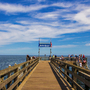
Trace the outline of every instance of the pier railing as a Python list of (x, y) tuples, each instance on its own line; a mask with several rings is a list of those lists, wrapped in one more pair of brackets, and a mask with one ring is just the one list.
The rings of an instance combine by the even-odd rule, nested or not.
[(56, 70), (70, 83), (75, 90), (90, 90), (90, 70), (77, 66), (73, 64), (75, 62), (71, 61), (62, 61), (58, 59), (53, 59), (52, 57), (51, 62), (51, 63)]
[(10, 90), (16, 90), (17, 88), (25, 78), (34, 68), (37, 64), (38, 64), (39, 60), (38, 58), (31, 60), (17, 65), (16, 63), (14, 66), (11, 67), (10, 65), (9, 67), (5, 69), (0, 71), (0, 90), (7, 90), (5, 89)]

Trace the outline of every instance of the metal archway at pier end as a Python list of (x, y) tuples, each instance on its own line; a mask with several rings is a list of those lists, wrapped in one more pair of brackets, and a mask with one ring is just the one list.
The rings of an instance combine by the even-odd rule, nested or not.
[[(44, 43), (40, 42), (40, 38), (39, 40), (39, 44), (38, 45), (39, 48), (38, 55), (40, 61), (40, 52), (41, 48), (45, 48), (49, 47), (50, 49), (50, 53), (49, 57), (51, 57), (52, 50), (51, 52), (52, 45), (51, 38), (49, 43)], [(46, 53), (43, 58), (43, 59), (47, 60)]]

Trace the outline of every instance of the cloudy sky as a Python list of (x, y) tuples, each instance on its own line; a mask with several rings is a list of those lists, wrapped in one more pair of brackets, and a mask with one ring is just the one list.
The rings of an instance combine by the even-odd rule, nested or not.
[[(52, 44), (52, 55), (55, 54), (57, 55), (80, 54), (90, 55), (90, 0), (0, 0), (0, 55), (24, 55), (28, 54), (31, 55), (38, 55), (38, 43), (39, 37), (41, 42), (48, 43), (50, 42), (50, 38), (51, 38)], [(41, 48), (41, 53), (42, 55), (51, 53), (50, 52), (50, 48)]]

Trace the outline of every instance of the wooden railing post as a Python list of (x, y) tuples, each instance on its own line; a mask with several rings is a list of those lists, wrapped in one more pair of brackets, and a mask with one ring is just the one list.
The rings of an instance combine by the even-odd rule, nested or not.
[[(69, 70), (69, 66), (67, 66), (68, 71)], [(68, 77), (69, 76), (69, 72), (67, 72)], [(67, 78), (68, 83), (69, 81), (69, 79)]]
[[(28, 62), (26, 66), (30, 65), (31, 62)], [(32, 67), (30, 67), (26, 69), (26, 73), (30, 68)], [(28, 75), (30, 72), (29, 70)]]
[[(13, 82), (11, 81), (7, 84), (7, 88), (9, 88), (11, 83)], [(11, 76), (11, 72), (9, 72), (8, 75), (9, 78)], [(12, 67), (11, 66), (10, 64), (8, 68)]]
[[(85, 84), (85, 90), (90, 90), (90, 88)], [(87, 58), (86, 58), (86, 66), (85, 67), (86, 67), (86, 69), (88, 69), (88, 65), (87, 65)], [(88, 80), (87, 78), (84, 79)], [(90, 79), (89, 79), (90, 80)]]
[[(65, 64), (65, 68), (67, 69), (67, 64)], [(67, 70), (65, 70), (65, 74), (67, 75)], [(67, 80), (67, 76), (65, 76), (66, 81)]]
[(60, 66), (60, 72), (62, 76), (62, 72), (61, 71), (62, 71), (62, 67)]
[[(77, 73), (77, 69), (76, 68), (72, 68), (72, 73), (73, 71), (76, 75)], [(73, 75), (72, 77), (73, 81), (77, 82), (77, 78)], [(75, 84), (73, 82), (73, 88), (76, 90), (77, 90), (77, 88)]]
[[(25, 70), (21, 73), (23, 74), (28, 71), (26, 70)], [(21, 67), (24, 68), (26, 67), (26, 64), (25, 64)], [(22, 81), (23, 81), (25, 77), (24, 77)]]
[(1, 76), (0, 78), (0, 84), (2, 81)]
[[(16, 90), (18, 87), (18, 83), (14, 88), (14, 90)], [(18, 67), (14, 72), (14, 73), (18, 72)], [(14, 80), (14, 82), (18, 79), (18, 75)], [(17, 65), (16, 62), (15, 65)]]
[(85, 58), (86, 60), (85, 68), (88, 69), (87, 60), (87, 58)]
[[(4, 81), (4, 77), (1, 77), (0, 79), (0, 83)], [(1, 90), (6, 90), (6, 89), (5, 85)]]
[[(25, 64), (21, 67), (24, 68), (26, 67), (26, 64)], [(23, 73), (25, 73), (27, 71), (25, 70)]]

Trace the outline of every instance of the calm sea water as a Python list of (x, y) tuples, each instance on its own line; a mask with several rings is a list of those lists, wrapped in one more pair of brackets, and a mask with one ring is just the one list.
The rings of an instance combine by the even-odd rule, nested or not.
[[(14, 66), (15, 63), (19, 64), (25, 62), (26, 60), (26, 55), (0, 55), (0, 70), (2, 70), (6, 68), (8, 68), (9, 65)], [(85, 56), (87, 57), (88, 64), (89, 70), (90, 68), (90, 56)]]
[(9, 65), (14, 66), (15, 63), (20, 64), (18, 63), (22, 63), (26, 61), (26, 55), (0, 55), (0, 70), (7, 68), (8, 68)]

